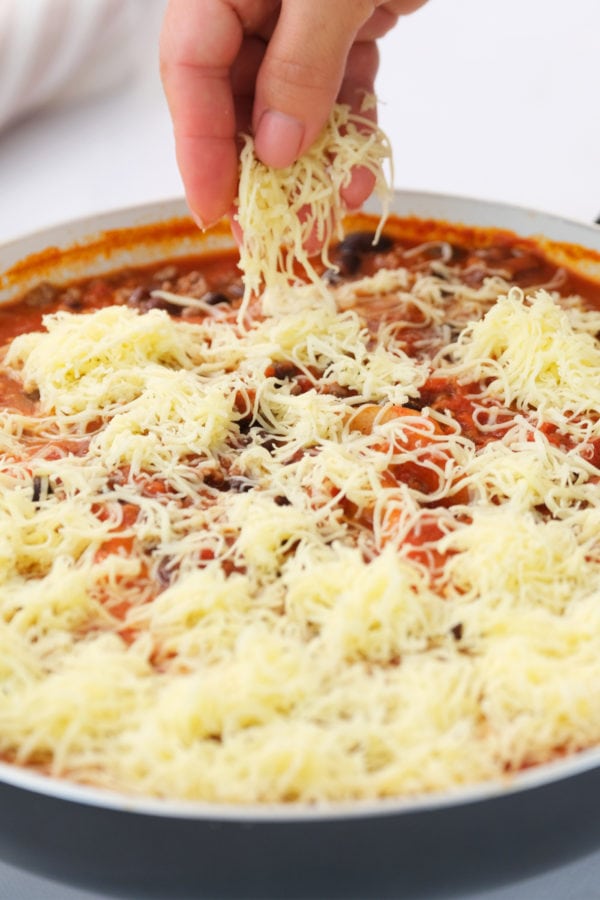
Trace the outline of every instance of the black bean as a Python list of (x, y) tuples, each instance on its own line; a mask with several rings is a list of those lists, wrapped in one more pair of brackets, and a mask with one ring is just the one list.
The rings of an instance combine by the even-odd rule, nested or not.
[(284, 380), (293, 378), (300, 374), (301, 370), (292, 362), (285, 360), (273, 362), (274, 375), (277, 380)]
[(153, 289), (146, 286), (139, 286), (131, 292), (126, 304), (131, 307), (137, 308), (140, 312), (145, 313), (153, 309), (157, 309), (165, 311), (174, 316), (180, 316), (182, 309), (179, 305), (171, 303), (167, 300), (161, 297), (152, 296), (151, 292)]
[(238, 420), (238, 427), (240, 435), (248, 435), (250, 430), (254, 423), (252, 416), (246, 416)]
[(127, 305), (134, 307), (141, 307), (142, 302), (150, 298), (150, 292), (147, 286), (137, 286), (131, 293), (127, 301)]
[(238, 476), (226, 476), (221, 472), (217, 470), (207, 473), (204, 477), (204, 484), (212, 488), (221, 492), (231, 491), (241, 493), (252, 489), (253, 485), (248, 479)]
[(321, 393), (325, 395), (330, 395), (342, 399), (346, 399), (353, 396), (356, 396), (356, 391), (350, 388), (341, 385), (336, 382), (330, 382), (332, 383), (325, 384), (321, 390)]
[(219, 491), (224, 490), (225, 476), (220, 470), (214, 470), (204, 474), (203, 479), (205, 485)]
[(419, 398), (412, 398), (401, 404), (406, 408), (416, 411), (420, 412), (427, 405), (426, 401)]
[(47, 477), (35, 475), (32, 481), (32, 502), (37, 505), (41, 500), (46, 498), (53, 493), (53, 489)]
[(209, 305), (227, 304), (230, 303), (230, 299), (223, 293), (215, 291), (210, 291), (202, 297), (203, 301)]
[(175, 568), (175, 562), (171, 557), (167, 556), (162, 558), (156, 570), (157, 579), (160, 585), (164, 587), (168, 587), (172, 580)]
[(463, 627), (462, 623), (458, 623), (458, 624), (454, 626), (451, 630), (453, 637), (458, 641), (462, 640), (463, 632)]
[(261, 446), (265, 448), (271, 455), (275, 449), (276, 450), (282, 446), (282, 439), (274, 436), (269, 436), (265, 433), (264, 440), (261, 435)]
[(144, 302), (143, 307), (143, 311), (146, 312), (155, 309), (166, 311), (170, 315), (176, 317), (181, 316), (182, 308), (179, 304), (174, 304), (163, 298), (157, 297), (150, 297), (149, 300)]
[(338, 245), (335, 252), (335, 257), (339, 264), (340, 270), (343, 275), (354, 275), (360, 270), (362, 259), (367, 254), (383, 252), (387, 252), (393, 248), (393, 240), (383, 233), (375, 244), (375, 231), (359, 231), (348, 234)]
[(59, 299), (62, 306), (74, 311), (78, 311), (83, 307), (82, 297), (82, 293), (80, 289), (76, 287), (69, 287), (64, 293), (60, 295)]
[(41, 492), (42, 482), (40, 476), (33, 476), (33, 486), (32, 499), (34, 503), (39, 503), (41, 496)]
[(349, 234), (342, 240), (338, 246), (338, 250), (342, 252), (346, 251), (357, 252), (361, 254), (365, 254), (379, 252), (387, 252), (393, 248), (393, 239), (384, 234), (380, 235), (379, 239), (375, 244), (375, 232), (371, 231), (357, 231)]

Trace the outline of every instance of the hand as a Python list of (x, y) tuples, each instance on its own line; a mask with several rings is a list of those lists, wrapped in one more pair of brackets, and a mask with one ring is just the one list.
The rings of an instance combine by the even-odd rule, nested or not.
[[(174, 125), (177, 158), (190, 208), (200, 225), (209, 225), (231, 210), (237, 191), (238, 156), (237, 133), (248, 129), (254, 134), (256, 154), (266, 165), (286, 167), (310, 147), (327, 120), (336, 99), (359, 111), (365, 92), (373, 93), (379, 58), (375, 40), (387, 32), (401, 16), (423, 5), (425, 0), (258, 0), (169, 0), (161, 37), (161, 74)], [(344, 196), (348, 207), (358, 207), (373, 189), (372, 177), (358, 170)]]

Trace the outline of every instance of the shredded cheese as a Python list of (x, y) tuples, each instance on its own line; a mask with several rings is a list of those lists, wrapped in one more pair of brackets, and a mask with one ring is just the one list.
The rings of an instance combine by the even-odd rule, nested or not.
[[(583, 436), (590, 432), (589, 423), (573, 424), (578, 416), (600, 410), (600, 347), (596, 338), (586, 330), (576, 329), (572, 323), (573, 314), (559, 306), (547, 291), (541, 290), (532, 298), (526, 298), (522, 290), (513, 287), (506, 296), (501, 297), (483, 318), (466, 328), (450, 355), (457, 365), (452, 371), (463, 377), (490, 380), (489, 390), (507, 405), (515, 402), (520, 408), (537, 410), (541, 418), (567, 429), (575, 429)], [(592, 434), (600, 434), (597, 421), (591, 430)]]
[(392, 159), (389, 141), (381, 130), (365, 115), (353, 113), (348, 105), (336, 104), (323, 131), (308, 151), (289, 167), (276, 170), (261, 163), (256, 156), (252, 137), (246, 134), (240, 157), (240, 174), (236, 218), (244, 235), (240, 254), (240, 267), (243, 271), (247, 302), (265, 284), (274, 293), (298, 282), (300, 273), (312, 282), (324, 298), (328, 293), (313, 265), (308, 247), (317, 242), (322, 263), (329, 268), (328, 246), (332, 238), (343, 234), (342, 220), (346, 211), (343, 200), (343, 191), (350, 183), (354, 169), (359, 167), (369, 170), (375, 177), (375, 189), (383, 204), (385, 217), (390, 192), (382, 164)]
[[(276, 316), (264, 310), (242, 326), (210, 315), (192, 322), (115, 306), (91, 314), (46, 316), (43, 330), (14, 339), (5, 355), (5, 372), (41, 397), (34, 415), (3, 410), (0, 519), (0, 754), (62, 777), (138, 794), (221, 802), (315, 802), (410, 795), (486, 780), (600, 742), (600, 473), (588, 450), (598, 432), (600, 351), (588, 310), (543, 291), (527, 298), (497, 277), (476, 288), (460, 283), (443, 260), (424, 272), (393, 271), (328, 288), (327, 304), (313, 290), (291, 287), (288, 309)], [(450, 376), (472, 385), (476, 443), (448, 410), (406, 409), (429, 381)], [(396, 303), (397, 318), (369, 328), (362, 303), (374, 294)], [(416, 354), (408, 354), (399, 324), (404, 318), (423, 334)], [(49, 452), (58, 439), (71, 442), (59, 453)]]

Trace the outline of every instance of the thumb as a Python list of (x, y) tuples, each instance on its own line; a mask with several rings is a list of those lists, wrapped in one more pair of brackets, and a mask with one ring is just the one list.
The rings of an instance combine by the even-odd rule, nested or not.
[(278, 168), (290, 165), (311, 146), (327, 121), (343, 80), (348, 55), (357, 33), (373, 12), (374, 3), (359, 0), (283, 0), (279, 19), (270, 41), (257, 78), (253, 118), (256, 154), (265, 164)]

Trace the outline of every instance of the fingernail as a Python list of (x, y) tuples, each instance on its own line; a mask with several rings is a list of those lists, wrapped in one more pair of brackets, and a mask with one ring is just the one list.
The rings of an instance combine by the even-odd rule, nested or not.
[(205, 232), (214, 226), (220, 221), (222, 217), (213, 218), (213, 219), (206, 220), (202, 218), (196, 213), (192, 211), (191, 216), (195, 223), (198, 227), (203, 233)]
[(281, 168), (291, 165), (297, 157), (304, 137), (304, 125), (295, 118), (274, 110), (266, 110), (261, 116), (255, 137), (255, 146), (257, 155), (266, 164), (275, 168)]
[(206, 230), (207, 226), (201, 218), (201, 217), (192, 211), (191, 216), (193, 220), (200, 230), (204, 232)]

